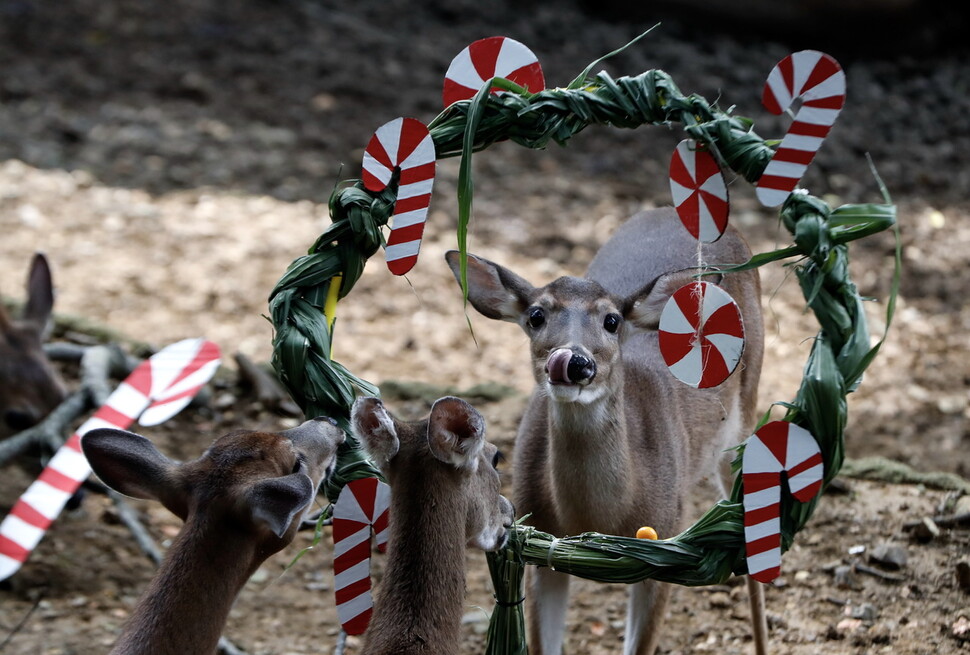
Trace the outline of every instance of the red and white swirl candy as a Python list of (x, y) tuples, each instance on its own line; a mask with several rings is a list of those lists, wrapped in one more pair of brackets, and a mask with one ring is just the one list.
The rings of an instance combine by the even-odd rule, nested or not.
[(21, 567), (71, 497), (91, 473), (91, 468), (81, 451), (80, 440), (91, 429), (107, 427), (126, 429), (137, 419), (141, 425), (156, 425), (177, 414), (212, 377), (219, 365), (220, 351), (214, 343), (201, 339), (189, 339), (170, 345), (139, 365), (117, 388), (91, 418), (85, 421), (51, 459), (36, 481), (31, 484), (0, 524), (0, 580), (8, 578)]
[(669, 176), (671, 192), (676, 210), (686, 229), (697, 239), (704, 243), (710, 243), (719, 239), (727, 227), (729, 211), (728, 192), (718, 163), (709, 151), (700, 148), (695, 140), (685, 139), (678, 144), (670, 163)]
[(544, 76), (537, 58), (531, 50), (521, 43), (510, 38), (497, 36), (475, 41), (459, 53), (451, 63), (446, 73), (443, 92), (443, 103), (446, 108), (456, 102), (474, 97), (486, 82), (496, 77), (504, 78), (526, 88), (533, 93), (539, 92), (545, 88)]
[(769, 582), (780, 575), (781, 563), (780, 508), (782, 472), (787, 474), (788, 486), (793, 496), (801, 502), (808, 502), (820, 492), (823, 478), (823, 463), (820, 448), (812, 434), (803, 428), (785, 421), (774, 421), (763, 426), (746, 441), (742, 466), (744, 526), (748, 572), (751, 577), (761, 582)]
[(332, 529), (334, 544), (335, 595), (338, 617), (345, 632), (351, 635), (359, 635), (364, 633), (369, 623), (373, 606), (370, 574), (371, 534), (373, 530), (378, 549), (383, 552), (386, 548), (390, 497), (390, 487), (376, 478), (365, 478), (351, 481), (345, 485), (334, 507)]
[(836, 60), (827, 54), (812, 50), (804, 50), (790, 55), (778, 63), (770, 73), (763, 92), (763, 105), (774, 114), (780, 114), (792, 107), (799, 98), (802, 102), (793, 122), (757, 184), (757, 196), (762, 204), (771, 207), (781, 205), (794, 189), (817, 153), (844, 105), (846, 90), (845, 74)]
[(740, 310), (728, 293), (713, 283), (698, 281), (683, 286), (672, 295), (662, 311), (659, 326), (659, 348), (667, 367), (676, 378), (694, 388), (707, 388), (719, 385), (735, 370), (742, 356), (744, 345), (744, 330)]
[(416, 263), (432, 194), (435, 172), (436, 153), (434, 144), (427, 127), (417, 119), (401, 117), (393, 120), (378, 128), (367, 145), (363, 159), (363, 181), (366, 188), (374, 193), (384, 190), (391, 181), (395, 171), (399, 171), (398, 192), (391, 220), (391, 230), (386, 243), (385, 257), (389, 270), (396, 275), (405, 275)]

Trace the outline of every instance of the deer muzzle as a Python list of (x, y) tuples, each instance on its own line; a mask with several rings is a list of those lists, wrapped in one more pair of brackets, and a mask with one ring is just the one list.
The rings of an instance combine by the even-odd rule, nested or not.
[(557, 385), (584, 385), (590, 383), (596, 375), (596, 365), (594, 360), (581, 353), (577, 353), (568, 348), (560, 348), (552, 352), (547, 359), (545, 368), (550, 384)]

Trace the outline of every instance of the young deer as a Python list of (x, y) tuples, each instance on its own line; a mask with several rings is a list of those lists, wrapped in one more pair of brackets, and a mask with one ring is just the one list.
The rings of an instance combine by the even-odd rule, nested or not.
[(465, 544), (486, 550), (497, 550), (505, 545), (514, 516), (512, 505), (500, 492), (496, 447), (484, 441), (485, 421), (473, 407), (458, 398), (448, 397), (436, 400), (427, 419), (407, 423), (394, 418), (377, 398), (357, 399), (352, 410), (352, 428), (392, 487), (387, 563), (363, 650), (364, 655), (403, 655), (424, 654), (445, 655), (458, 652), (465, 581)]
[[(596, 255), (584, 278), (562, 277), (539, 289), (510, 271), (484, 259), (469, 257), (467, 271), (470, 303), (486, 317), (518, 323), (530, 338), (533, 375), (537, 384), (519, 428), (514, 456), (514, 499), (519, 513), (531, 515), (530, 522), (541, 530), (560, 536), (592, 531), (632, 536), (639, 526), (652, 525), (662, 536), (674, 536), (683, 526), (687, 499), (696, 482), (719, 468), (723, 476), (729, 472), (723, 451), (747, 435), (756, 418), (756, 396), (763, 352), (763, 332), (757, 271), (726, 275), (721, 283), (740, 306), (747, 338), (739, 370), (718, 388), (698, 390), (679, 382), (667, 370), (659, 352), (657, 327), (664, 304), (675, 290), (694, 280), (698, 246), (670, 208), (642, 213), (624, 224)], [(530, 653), (559, 655), (563, 643), (568, 595), (568, 576), (541, 567), (533, 573), (529, 596)], [(650, 581), (630, 586), (624, 653), (653, 654), (671, 588)], [(731, 228), (717, 243), (704, 246), (704, 260), (717, 265), (738, 264), (751, 255), (741, 235)], [(459, 255), (453, 251), (445, 255), (455, 275), (459, 277)], [(759, 597), (753, 596), (752, 607), (761, 607)], [(756, 628), (756, 642), (764, 635)]]
[(33, 258), (27, 280), (27, 300), (21, 319), (13, 320), (0, 305), (0, 440), (35, 425), (65, 398), (65, 389), (63, 383), (45, 355), (42, 345), (48, 331), (54, 299), (50, 269), (44, 254), (36, 253)]
[(202, 655), (214, 654), (235, 596), (261, 563), (291, 542), (323, 479), (332, 471), (337, 446), (344, 441), (344, 432), (326, 419), (315, 419), (280, 433), (236, 431), (217, 439), (200, 458), (180, 465), (159, 452), (147, 438), (118, 429), (93, 429), (82, 437), (82, 450), (100, 479), (121, 493), (138, 498), (157, 500), (185, 522), (155, 576), (135, 607), (111, 653), (115, 655)]

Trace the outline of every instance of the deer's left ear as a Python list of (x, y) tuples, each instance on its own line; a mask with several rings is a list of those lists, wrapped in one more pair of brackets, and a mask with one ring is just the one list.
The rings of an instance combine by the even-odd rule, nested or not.
[(659, 276), (640, 291), (635, 293), (624, 301), (623, 315), (626, 321), (638, 328), (646, 330), (656, 330), (659, 325), (661, 314), (667, 302), (674, 293), (682, 287), (699, 279), (717, 284), (722, 280), (722, 275), (711, 275), (701, 278), (697, 277), (698, 270), (693, 268), (666, 273)]
[(445, 397), (436, 401), (432, 407), (428, 430), (428, 441), (432, 455), (443, 462), (449, 463), (457, 468), (473, 471), (477, 469), (480, 454), (484, 446), (485, 422), (481, 414), (465, 401), (454, 397)]
[(313, 483), (307, 475), (302, 473), (296, 473), (261, 481), (253, 486), (246, 495), (246, 503), (254, 523), (264, 525), (270, 528), (276, 536), (282, 538), (297, 514), (309, 505), (314, 495)]

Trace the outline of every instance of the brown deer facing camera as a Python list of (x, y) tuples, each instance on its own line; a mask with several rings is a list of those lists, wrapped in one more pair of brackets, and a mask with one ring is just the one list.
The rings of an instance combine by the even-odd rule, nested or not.
[(485, 422), (481, 415), (462, 399), (447, 397), (436, 400), (427, 419), (407, 423), (394, 418), (377, 398), (357, 399), (352, 410), (352, 429), (386, 478), (392, 490), (386, 570), (378, 592), (363, 651), (364, 655), (448, 655), (458, 652), (465, 585), (465, 545), (491, 551), (505, 546), (514, 515), (511, 503), (500, 494), (496, 448), (484, 440)]
[[(657, 328), (661, 311), (673, 292), (695, 279), (699, 248), (671, 208), (648, 211), (629, 219), (597, 253), (584, 278), (562, 277), (538, 289), (506, 268), (470, 255), (467, 270), (470, 303), (486, 317), (518, 323), (530, 339), (532, 368), (536, 386), (519, 428), (514, 455), (514, 498), (517, 510), (539, 529), (562, 537), (589, 531), (631, 536), (643, 525), (653, 526), (662, 537), (672, 536), (684, 527), (687, 501), (697, 481), (716, 472), (726, 479), (730, 466), (724, 451), (748, 435), (756, 420), (756, 396), (764, 349), (759, 277), (756, 271), (725, 275), (720, 283), (738, 304), (744, 321), (746, 343), (741, 364), (733, 376), (716, 388), (696, 390), (676, 380), (667, 369), (659, 352)], [(559, 655), (564, 640), (569, 577), (541, 566), (532, 573), (528, 596), (530, 652), (534, 655)], [(671, 587), (648, 581), (631, 585), (623, 652), (629, 655), (652, 654), (657, 646)], [(732, 227), (720, 240), (703, 248), (704, 261), (720, 266), (742, 263), (750, 257), (749, 247)], [(750, 580), (757, 649), (764, 649), (763, 591)], [(452, 251), (445, 256), (455, 275), (459, 277), (459, 253)], [(714, 480), (724, 492), (724, 483), (715, 475)]]
[(118, 429), (94, 429), (82, 436), (82, 449), (96, 474), (112, 488), (131, 497), (157, 500), (185, 522), (149, 587), (138, 602), (111, 653), (115, 655), (208, 655), (215, 653), (227, 616), (239, 591), (264, 560), (290, 544), (323, 479), (332, 471), (337, 446), (345, 440), (344, 432), (327, 419), (315, 419), (281, 433), (237, 431), (218, 438), (200, 458), (180, 465), (159, 452), (147, 438)]
[(31, 427), (39, 422), (66, 397), (64, 385), (43, 351), (43, 342), (48, 333), (54, 299), (50, 267), (45, 256), (39, 253), (32, 258), (27, 281), (27, 299), (22, 316), (18, 319), (11, 319), (0, 305), (0, 440)]

